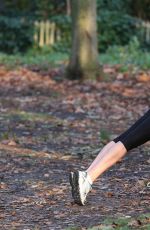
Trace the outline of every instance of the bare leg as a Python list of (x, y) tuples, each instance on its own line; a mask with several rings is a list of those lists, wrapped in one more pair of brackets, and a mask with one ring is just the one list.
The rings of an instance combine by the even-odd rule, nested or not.
[(124, 145), (120, 141), (116, 143), (109, 142), (108, 147), (101, 151), (96, 158), (90, 167), (86, 170), (92, 181), (93, 182), (105, 171), (113, 165), (124, 156), (127, 152), (127, 151)]
[(72, 194), (74, 201), (78, 204), (83, 205), (85, 204), (87, 195), (92, 188), (92, 183), (104, 172), (113, 165), (124, 156), (127, 152), (128, 151), (136, 147), (141, 145), (150, 140), (150, 110), (124, 133), (119, 136), (109, 143), (103, 148), (95, 159), (86, 171), (80, 171), (72, 172), (69, 174), (69, 178), (72, 190)]
[(92, 163), (89, 167), (88, 169), (89, 171), (93, 168), (94, 168), (97, 163), (108, 151), (112, 146), (116, 144), (114, 141), (112, 141), (110, 142), (104, 146), (102, 150), (100, 152), (96, 157)]

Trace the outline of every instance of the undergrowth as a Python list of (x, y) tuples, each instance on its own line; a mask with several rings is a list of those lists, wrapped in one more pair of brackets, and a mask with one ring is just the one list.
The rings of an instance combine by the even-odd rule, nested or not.
[[(122, 71), (127, 71), (127, 70), (135, 67), (141, 70), (146, 70), (150, 69), (150, 53), (147, 51), (145, 51), (140, 48), (140, 44), (137, 38), (133, 36), (133, 38), (129, 43), (128, 45), (124, 46), (110, 46), (105, 53), (103, 53), (99, 54), (99, 60), (101, 64), (108, 64), (113, 65), (120, 64), (122, 67)], [(67, 64), (69, 60), (69, 54), (67, 53), (57, 52), (50, 48), (45, 46), (41, 49), (34, 48), (34, 49), (29, 50), (25, 55), (18, 53), (11, 55), (0, 53), (0, 64), (4, 65), (9, 68), (15, 68), (19, 66), (31, 66), (36, 65), (40, 68), (45, 70), (52, 66), (53, 67), (64, 65), (68, 65)]]

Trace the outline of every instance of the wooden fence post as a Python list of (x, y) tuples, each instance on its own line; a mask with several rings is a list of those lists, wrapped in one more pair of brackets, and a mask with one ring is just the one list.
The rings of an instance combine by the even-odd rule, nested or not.
[(149, 43), (150, 43), (150, 23), (148, 22), (146, 22), (146, 42)]
[[(44, 21), (43, 20), (39, 22), (37, 21), (35, 21), (34, 26), (35, 24), (34, 40), (35, 44), (38, 44), (38, 46), (42, 47), (45, 45), (53, 45), (56, 41), (60, 41), (61, 39), (61, 31), (57, 28), (55, 23), (53, 22), (48, 21), (50, 20)], [(137, 29), (138, 27), (140, 31), (141, 29), (141, 35), (144, 40), (148, 43), (150, 43), (150, 22), (147, 22), (143, 21), (141, 25), (139, 24), (137, 24)]]
[(41, 21), (40, 24), (40, 28), (39, 37), (40, 35), (39, 40), (39, 45), (40, 47), (44, 46), (44, 29), (45, 25), (43, 21)]
[(41, 22), (35, 21), (34, 25), (35, 27), (34, 38), (34, 42), (39, 45), (37, 46), (43, 47), (45, 45), (52, 45), (57, 41), (61, 39), (61, 35), (59, 30), (56, 28), (56, 24), (54, 22), (50, 22), (48, 19), (47, 21), (43, 22), (45, 21), (39, 21)]

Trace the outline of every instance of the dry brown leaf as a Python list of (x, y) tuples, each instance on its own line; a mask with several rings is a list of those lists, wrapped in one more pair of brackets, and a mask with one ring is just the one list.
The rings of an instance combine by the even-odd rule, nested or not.
[(150, 75), (146, 74), (148, 73), (144, 73), (142, 74), (138, 76), (137, 75), (137, 80), (140, 82), (146, 82), (150, 81)]

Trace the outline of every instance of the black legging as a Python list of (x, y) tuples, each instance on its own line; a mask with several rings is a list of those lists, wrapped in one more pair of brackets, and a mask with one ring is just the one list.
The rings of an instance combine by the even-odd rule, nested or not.
[(116, 144), (119, 141), (121, 141), (127, 150), (128, 151), (132, 149), (141, 145), (150, 140), (150, 108), (141, 118), (132, 125), (129, 129), (119, 136), (113, 140)]

